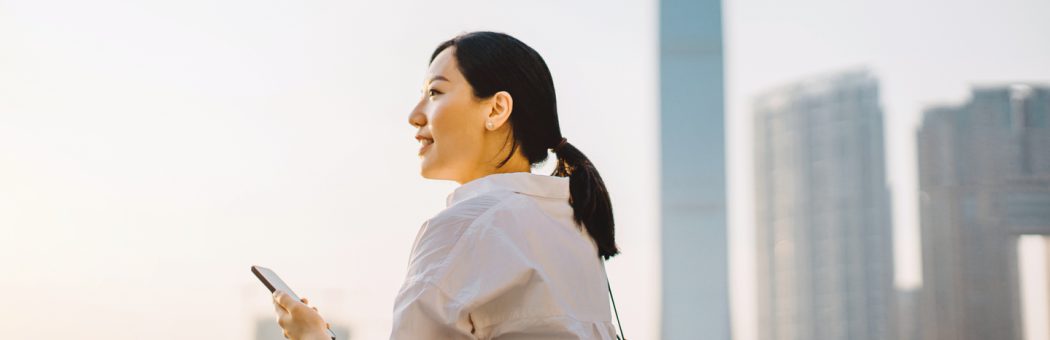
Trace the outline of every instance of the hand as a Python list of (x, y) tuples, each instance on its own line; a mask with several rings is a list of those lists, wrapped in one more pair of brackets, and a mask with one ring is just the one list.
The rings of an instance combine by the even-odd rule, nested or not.
[(325, 329), (330, 327), (319, 313), (316, 307), (312, 307), (308, 306), (308, 301), (305, 297), (300, 301), (296, 301), (289, 295), (279, 290), (274, 292), (273, 299), (278, 322), (280, 326), (284, 331), (285, 338), (296, 340), (331, 340)]

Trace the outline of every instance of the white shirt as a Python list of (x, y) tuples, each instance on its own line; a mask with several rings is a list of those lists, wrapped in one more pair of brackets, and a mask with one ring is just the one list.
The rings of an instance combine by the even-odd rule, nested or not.
[(569, 202), (569, 179), (523, 172), (488, 175), (461, 185), (447, 197), (445, 210), (423, 223), (412, 249), (405, 281), (395, 301), (391, 340), (448, 339), (615, 339), (614, 327), (611, 321), (606, 278), (594, 241), (584, 229), (575, 224)]

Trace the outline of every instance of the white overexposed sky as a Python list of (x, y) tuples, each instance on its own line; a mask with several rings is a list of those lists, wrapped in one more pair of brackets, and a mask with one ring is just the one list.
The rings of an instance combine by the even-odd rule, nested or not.
[(1048, 255), (1046, 247), (1049, 238), (1041, 235), (1022, 235), (1017, 240), (1019, 288), (1020, 302), (1023, 317), (1021, 321), (1022, 331), (1025, 340), (1043, 340), (1050, 339), (1050, 325), (1045, 321), (1050, 319), (1050, 308), (1046, 305), (1049, 300), (1047, 288), (1050, 284), (1047, 276), (1048, 262), (1047, 264)]
[(960, 1), (938, 0), (911, 1), (903, 0), (801, 0), (785, 1), (763, 0), (731, 0), (724, 3), (727, 82), (727, 110), (731, 259), (733, 326), (735, 339), (756, 339), (753, 238), (753, 184), (751, 99), (764, 90), (816, 76), (864, 67), (870, 70), (879, 78), (884, 113), (887, 174), (893, 200), (896, 282), (901, 289), (914, 289), (922, 284), (918, 228), (915, 130), (920, 122), (922, 109), (930, 105), (965, 102), (971, 85), (1027, 81), (1050, 83), (1050, 5), (1046, 0), (976, 0)]
[(621, 312), (633, 337), (657, 338), (659, 315), (657, 97), (657, 7), (654, 1), (536, 1), (515, 3), (391, 1), (377, 2), (317, 1), (0, 1), (0, 269), (0, 287), (6, 300), (0, 315), (0, 334), (12, 339), (250, 339), (256, 318), (273, 318), (268, 294), (248, 270), (253, 263), (271, 267), (302, 295), (309, 297), (332, 323), (349, 325), (355, 339), (381, 339), (389, 333), (392, 302), (403, 277), (409, 249), (421, 222), (441, 210), (455, 183), (430, 181), (419, 177), (418, 145), (406, 117), (419, 96), (428, 57), (436, 44), (460, 32), (483, 29), (510, 32), (538, 50), (548, 60), (558, 91), (563, 134), (595, 161), (610, 189), (616, 209), (619, 241), (625, 253), (608, 264)]

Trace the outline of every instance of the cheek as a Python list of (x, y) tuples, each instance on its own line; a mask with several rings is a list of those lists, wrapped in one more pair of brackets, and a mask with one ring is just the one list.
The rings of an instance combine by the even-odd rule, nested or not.
[(440, 163), (452, 162), (456, 163), (472, 161), (472, 158), (476, 158), (481, 149), (481, 137), (480, 132), (473, 128), (475, 124), (471, 118), (470, 108), (451, 103), (436, 107), (431, 117), (431, 131), (435, 140), (433, 151), (438, 151), (433, 155), (441, 158)]

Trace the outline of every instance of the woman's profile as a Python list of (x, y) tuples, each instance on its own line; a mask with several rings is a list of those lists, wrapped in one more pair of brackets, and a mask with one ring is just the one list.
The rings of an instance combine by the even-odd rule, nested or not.
[[(406, 277), (394, 303), (391, 339), (615, 339), (603, 260), (618, 254), (611, 203), (604, 184), (593, 164), (560, 133), (553, 79), (544, 60), (535, 50), (508, 34), (474, 31), (441, 43), (432, 54), (422, 97), (407, 118), (420, 142), (421, 174), (426, 179), (453, 180), (461, 185), (446, 197), (446, 209), (424, 222), (413, 243)], [(325, 321), (319, 312), (279, 291), (273, 295), (279, 323), (290, 339), (327, 339)], [(547, 160), (549, 149), (557, 156), (556, 170), (550, 176), (530, 173), (533, 167)]]

